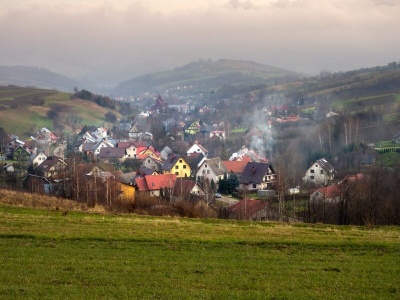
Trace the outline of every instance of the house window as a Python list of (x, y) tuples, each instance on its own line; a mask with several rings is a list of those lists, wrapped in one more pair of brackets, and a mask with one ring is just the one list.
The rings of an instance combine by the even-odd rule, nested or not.
[(311, 168), (310, 173), (314, 173), (314, 169), (312, 169)]
[(178, 177), (179, 173), (180, 172), (175, 172), (175, 176), (176, 174)]
[(318, 166), (316, 163), (315, 167), (317, 168)]
[(150, 159), (148, 159), (148, 163), (150, 163)]
[(182, 163), (182, 160), (179, 160), (179, 163)]
[(206, 170), (202, 170), (202, 173), (205, 174)]
[(320, 174), (324, 174), (324, 171), (322, 170), (320, 170)]
[(210, 170), (207, 170), (207, 174), (210, 174)]
[(314, 176), (310, 176), (310, 179), (313, 180), (314, 180)]
[(186, 169), (186, 165), (183, 165), (183, 169)]
[(207, 168), (207, 164), (205, 164), (205, 168)]
[(178, 169), (178, 166), (175, 166), (175, 169)]
[(252, 187), (255, 188), (257, 187), (257, 185), (253, 183)]

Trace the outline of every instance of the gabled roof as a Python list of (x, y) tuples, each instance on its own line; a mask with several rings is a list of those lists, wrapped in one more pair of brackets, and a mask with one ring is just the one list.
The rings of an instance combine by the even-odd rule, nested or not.
[(104, 147), (99, 149), (101, 150), (100, 151), (98, 155), (99, 158), (123, 158), (126, 154), (126, 148), (105, 147)]
[(248, 162), (240, 178), (240, 182), (244, 184), (248, 184), (253, 183), (258, 184), (263, 182), (264, 177), (267, 173), (269, 168), (271, 168), (273, 174), (275, 173), (272, 167), (269, 163), (264, 163)]
[(206, 155), (208, 154), (208, 150), (197, 141), (196, 141), (188, 148), (187, 152), (188, 151), (194, 146), (195, 146), (199, 147), (201, 151), (205, 153)]
[(246, 218), (250, 217), (268, 206), (268, 203), (267, 203), (260, 200), (244, 199), (227, 208), (228, 212), (235, 214), (237, 218), (238, 217)]
[(59, 163), (61, 163), (65, 166), (67, 165), (65, 161), (60, 157), (56, 156), (49, 156), (37, 167), (40, 169), (44, 171), (49, 171), (51, 168)]
[(316, 164), (317, 162), (325, 172), (329, 174), (333, 173), (335, 170), (333, 166), (324, 158), (323, 158), (316, 160)]
[(180, 178), (177, 178), (176, 181), (173, 192), (174, 197), (175, 196), (188, 196), (192, 191), (195, 186), (198, 185), (200, 189), (202, 189), (198, 184), (196, 181)]
[(205, 156), (201, 153), (196, 154), (198, 155), (194, 155), (186, 156), (184, 158), (186, 162), (187, 162), (191, 169), (191, 170), (196, 171), (199, 167), (200, 163), (205, 159)]
[(242, 174), (244, 170), (248, 163), (247, 161), (232, 161), (227, 160), (223, 161), (222, 161), (226, 168), (227, 168), (228, 172), (232, 172), (238, 174)]
[(225, 175), (223, 174), (228, 173), (228, 171), (222, 161), (219, 157), (215, 157), (217, 158), (206, 159), (203, 163), (208, 165), (216, 176)]
[(159, 175), (148, 175), (144, 177), (147, 186), (147, 190), (151, 191), (154, 190), (159, 190), (162, 188), (172, 189), (174, 186), (177, 178), (175, 174), (161, 174)]
[(162, 158), (162, 159), (166, 160), (171, 153), (172, 155), (173, 151), (167, 146), (165, 146), (160, 153)]
[(136, 177), (135, 180), (136, 186), (137, 186), (139, 191), (144, 192), (142, 191), (147, 191), (149, 190), (147, 186), (147, 184), (145, 178), (146, 177)]
[(338, 185), (331, 185), (333, 186), (322, 187), (324, 188), (320, 188), (316, 191), (318, 192), (325, 197), (328, 198), (332, 199), (337, 197), (340, 196), (340, 189)]
[(161, 168), (161, 169), (166, 171), (170, 171), (180, 158), (182, 158), (182, 156), (181, 155), (172, 153), (172, 154), (169, 155), (167, 160), (164, 163)]
[(162, 158), (161, 157), (161, 154), (153, 147), (152, 146), (148, 146), (148, 147), (141, 149), (136, 149), (138, 150), (137, 159), (144, 159), (148, 156), (150, 155), (146, 154), (150, 151), (151, 152), (154, 154), (153, 158), (158, 159)]

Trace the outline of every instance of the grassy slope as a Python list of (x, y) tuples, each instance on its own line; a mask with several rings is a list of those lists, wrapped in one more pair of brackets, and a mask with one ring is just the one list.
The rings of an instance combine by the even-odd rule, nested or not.
[[(25, 136), (35, 124), (35, 130), (45, 127), (53, 130), (53, 124), (46, 114), (52, 105), (62, 106), (62, 115), (69, 116), (80, 117), (82, 122), (73, 124), (74, 128), (86, 124), (91, 124), (100, 126), (105, 120), (104, 115), (111, 110), (99, 106), (92, 102), (76, 99), (71, 100), (70, 94), (49, 90), (30, 88), (16, 88), (2, 87), (0, 90), (0, 105), (6, 109), (0, 110), (0, 124), (7, 132), (16, 134), (21, 136)], [(43, 106), (32, 106), (28, 102), (35, 97), (42, 98), (45, 102)], [(15, 109), (11, 106), (17, 106)]]
[(230, 221), (168, 218), (127, 215), (122, 216), (71, 212), (66, 215), (59, 211), (30, 209), (0, 204), (0, 247), (2, 267), (0, 273), (0, 298), (73, 298), (141, 298), (184, 299), (193, 298), (226, 299), (397, 299), (400, 295), (400, 229), (396, 227), (376, 228), (370, 231), (364, 228), (315, 225), (235, 222)]

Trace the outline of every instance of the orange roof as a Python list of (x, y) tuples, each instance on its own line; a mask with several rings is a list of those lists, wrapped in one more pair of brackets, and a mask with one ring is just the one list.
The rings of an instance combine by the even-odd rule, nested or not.
[(326, 197), (329, 198), (334, 198), (340, 195), (340, 191), (338, 186), (336, 185), (332, 185), (334, 186), (329, 186), (322, 188), (318, 189), (318, 191)]
[(233, 171), (232, 172), (241, 174), (245, 168), (248, 162), (246, 161), (231, 161), (227, 160), (229, 161), (222, 161), (225, 166), (228, 170), (229, 172)]
[(147, 183), (146, 182), (145, 178), (141, 177), (137, 177), (139, 178), (135, 178), (135, 181), (137, 186), (139, 190), (139, 191), (143, 192), (141, 191), (148, 191)]
[(139, 191), (149, 191), (158, 190), (162, 188), (173, 189), (174, 186), (177, 179), (176, 175), (174, 174), (162, 174), (158, 175), (147, 175), (144, 177), (139, 177), (135, 179), (136, 184), (138, 187)]

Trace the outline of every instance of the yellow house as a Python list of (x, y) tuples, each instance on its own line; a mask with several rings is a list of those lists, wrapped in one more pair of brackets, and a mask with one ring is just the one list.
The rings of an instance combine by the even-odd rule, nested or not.
[(118, 184), (121, 194), (117, 197), (121, 200), (130, 201), (133, 203), (135, 199), (135, 187), (131, 185), (120, 183)]
[(191, 173), (191, 169), (189, 165), (181, 155), (175, 154), (170, 154), (168, 158), (161, 167), (163, 174), (175, 174), (178, 178), (185, 177), (190, 177)]

